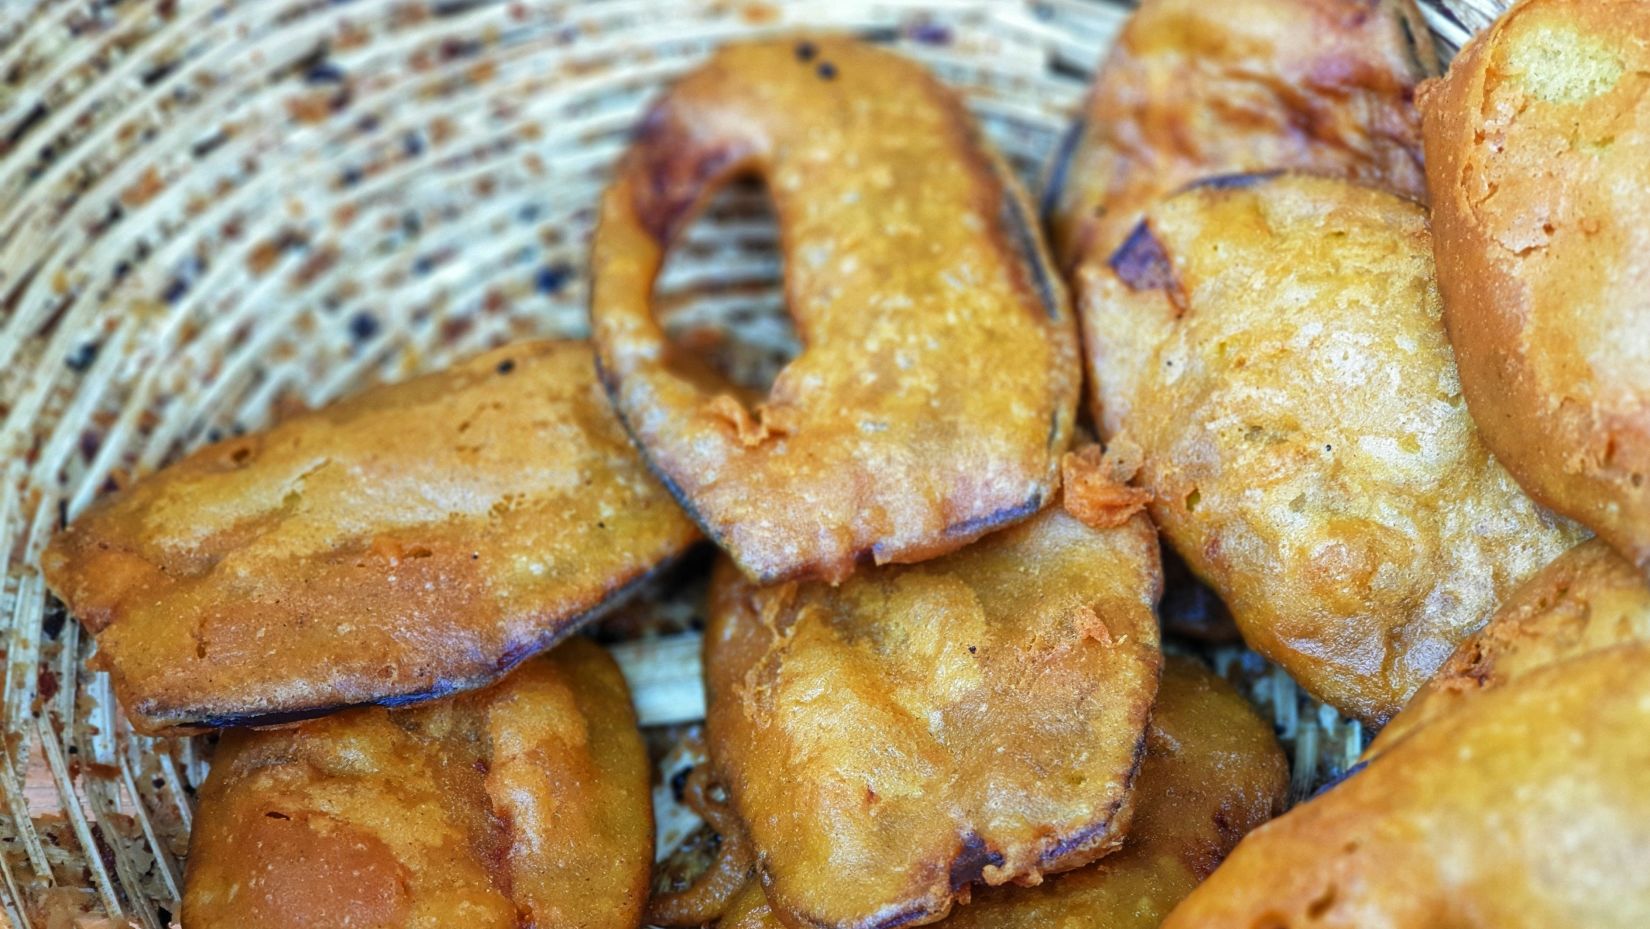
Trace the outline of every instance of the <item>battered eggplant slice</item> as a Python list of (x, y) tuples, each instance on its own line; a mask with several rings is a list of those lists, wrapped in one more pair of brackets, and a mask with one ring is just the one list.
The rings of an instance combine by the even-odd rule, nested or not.
[(632, 929), (640, 925), (652, 861), (653, 825), (647, 757), (624, 682), (614, 662), (590, 641), (575, 637), (486, 690), (411, 709), (361, 708), (279, 731), (226, 731), (202, 792), (191, 840), (182, 916), (189, 929), (450, 929), (550, 929)]
[(1438, 67), (1429, 31), (1413, 0), (1236, 0), (1215, 4), (1199, 0), (1143, 0), (1111, 47), (1050, 181), (1046, 208), (1059, 263), (1068, 270), (1080, 261), (1105, 262), (1153, 202), (1205, 177), (1288, 169), (1345, 178), (1425, 201), (1418, 117), (1411, 101), (1417, 85)]
[(257, 434), (210, 445), (93, 507), (53, 540), (42, 559), (48, 584), (98, 639), (94, 667), (107, 669), (133, 726), (147, 734), (232, 724), (286, 722), (357, 704), (397, 705), (483, 685), (564, 636), (611, 599), (696, 540), (698, 534), (635, 455), (597, 384), (591, 350), (583, 343), (542, 342), (501, 348), (444, 372), (373, 390)]
[[(592, 324), (605, 384), (622, 419), (651, 466), (704, 529), (750, 577), (766, 582), (801, 577), (841, 581), (862, 561), (907, 563), (933, 558), (1037, 511), (1057, 487), (1059, 458), (1070, 440), (1080, 379), (1076, 329), (1063, 288), (1053, 274), (1026, 198), (998, 157), (986, 149), (958, 98), (913, 62), (847, 39), (821, 38), (729, 46), (674, 86), (648, 115), (605, 196), (593, 248)], [(719, 184), (745, 173), (763, 178), (773, 196), (784, 246), (787, 302), (804, 350), (779, 373), (766, 399), (754, 406), (700, 361), (668, 342), (649, 305), (666, 246)]]
[[(1367, 765), (1327, 793), (1251, 833), (1221, 867), (1171, 914), (1163, 929), (1266, 926), (1275, 929), (1550, 929), (1556, 927), (1639, 929), (1650, 922), (1650, 738), (1650, 642), (1645, 636), (1650, 594), (1641, 581), (1631, 595), (1623, 585), (1634, 569), (1591, 542), (1533, 580), (1436, 683), (1437, 693), (1422, 697), (1394, 721), (1401, 731), (1377, 739)], [(1491, 655), (1484, 685), (1455, 672), (1482, 664)]]
[(820, 582), (755, 586), (724, 560), (713, 580), (706, 643), (709, 754), (748, 833), (768, 899), (788, 926), (866, 929), (934, 922), (976, 883), (1037, 882), (1041, 875), (1081, 866), (1117, 848), (1123, 841), (1161, 663), (1153, 606), (1162, 586), (1155, 535), (1143, 513), (1125, 517), (1113, 528), (1093, 528), (1059, 508), (1054, 508), (935, 562), (865, 571), (837, 587)]
[[(1211, 872), (1244, 834), (1282, 811), (1288, 787), (1288, 766), (1270, 727), (1240, 695), (1193, 660), (1175, 657), (1168, 658), (1147, 738), (1147, 751), (1138, 777), (1134, 820), (1123, 847), (1091, 866), (1049, 878), (1037, 887), (1005, 887), (976, 889), (972, 903), (955, 909), (943, 924), (948, 929), (1047, 929), (1155, 929), (1166, 913)], [(717, 924), (718, 929), (781, 929), (758, 883), (752, 881), (736, 896)]]
[(1488, 445), (1533, 497), (1596, 530), (1650, 578), (1650, 182), (1650, 105), (1650, 6), (1636, 0), (1528, 0), (1518, 3), (1462, 50), (1445, 79), (1425, 86), (1421, 102), (1445, 319), (1460, 366), (1463, 389)]
[(1518, 583), (1586, 536), (1582, 530), (1537, 508), (1484, 448), (1466, 411), (1443, 327), (1424, 209), (1396, 196), (1333, 179), (1289, 175), (1193, 188), (1157, 205), (1110, 262), (1111, 283), (1090, 310), (1097, 353), (1134, 360), (1108, 372), (1102, 426), (1112, 445), (1143, 448), (1139, 484), (1152, 492), (1155, 521), (1192, 569), (1220, 594), (1251, 647), (1286, 668), (1307, 690), (1346, 713), (1374, 723), (1388, 719)]

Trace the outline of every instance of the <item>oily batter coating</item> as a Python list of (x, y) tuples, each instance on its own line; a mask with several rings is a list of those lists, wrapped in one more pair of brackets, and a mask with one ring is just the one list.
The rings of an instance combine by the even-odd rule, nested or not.
[(1425, 201), (1419, 127), (1412, 96), (1418, 83), (1435, 71), (1437, 61), (1429, 31), (1412, 0), (1143, 0), (1110, 48), (1077, 124), (1054, 168), (1045, 206), (1059, 263), (1068, 270), (1083, 260), (1102, 264), (1123, 241), (1152, 202), (1209, 176), (1291, 169), (1345, 178)]
[(1133, 359), (1103, 372), (1102, 428), (1112, 445), (1138, 444), (1143, 450), (1140, 484), (1154, 493), (1151, 512), (1166, 538), (1226, 602), (1250, 646), (1287, 669), (1310, 692), (1348, 714), (1376, 723), (1389, 718), (1518, 583), (1581, 539), (1583, 532), (1537, 508), (1484, 448), (1465, 409), (1442, 323), (1423, 208), (1393, 195), (1331, 179), (1286, 175), (1199, 186), (1160, 203), (1113, 258), (1091, 314), (1098, 354)]
[[(860, 561), (913, 563), (952, 551), (995, 528), (1028, 518), (1053, 495), (1061, 455), (1070, 440), (1081, 376), (1074, 318), (1039, 239), (1032, 209), (999, 158), (988, 150), (956, 95), (911, 61), (847, 39), (820, 37), (728, 46), (675, 85), (647, 116), (604, 198), (593, 248), (592, 324), (605, 383), (618, 412), (652, 468), (704, 529), (750, 577), (766, 582), (789, 578), (844, 579)], [(779, 373), (767, 397), (756, 404), (666, 337), (651, 311), (650, 296), (667, 245), (719, 184), (744, 173), (764, 179), (773, 197), (784, 246), (786, 299), (804, 350)]]
[(1378, 753), (1424, 723), (1453, 712), (1483, 692), (1513, 684), (1536, 669), (1623, 642), (1650, 642), (1650, 589), (1634, 568), (1602, 541), (1594, 539), (1573, 548), (1519, 587), (1484, 628), (1467, 640), (1390, 723), (1371, 746), (1370, 754)]
[(1650, 738), (1650, 642), (1615, 645), (1530, 672), (1507, 686), (1483, 691), (1451, 712), (1418, 726), (1332, 790), (1249, 834), (1219, 869), (1169, 916), (1162, 929), (1551, 929), (1555, 927), (1638, 929), (1650, 924)]
[[(1049, 878), (1037, 887), (1000, 887), (976, 889), (970, 904), (956, 908), (942, 924), (946, 929), (1155, 929), (1167, 912), (1209, 874), (1244, 834), (1283, 810), (1289, 770), (1271, 728), (1239, 694), (1192, 659), (1168, 658), (1147, 737), (1147, 750), (1138, 779), (1134, 820), (1123, 846), (1093, 865)], [(716, 929), (782, 929), (756, 882), (751, 882), (735, 898)]]
[(1083, 865), (1116, 848), (1123, 841), (1161, 663), (1153, 606), (1162, 584), (1154, 532), (1142, 513), (1113, 528), (1093, 529), (1056, 506), (947, 557), (919, 565), (866, 570), (838, 587), (818, 582), (756, 587), (724, 560), (713, 579), (706, 652), (708, 752), (750, 836), (768, 898), (788, 926), (857, 929), (923, 924), (940, 919), (973, 883), (1035, 882), (1039, 876)]
[(608, 655), (587, 639), (573, 638), (544, 656), (528, 661), (497, 686), (444, 701), (398, 711), (368, 706), (279, 731), (226, 731), (200, 798), (188, 860), (182, 918), (189, 929), (553, 929), (632, 929), (640, 925), (652, 861), (653, 825), (647, 756), (622, 676)]
[(1425, 86), (1421, 100), (1441, 292), (1466, 398), (1487, 445), (1534, 498), (1592, 528), (1650, 577), (1650, 182), (1650, 105), (1650, 6), (1636, 0), (1529, 0), (1517, 4), (1463, 50), (1445, 79)]
[(591, 350), (583, 343), (540, 342), (500, 348), (441, 373), (375, 389), (256, 434), (210, 445), (91, 508), (51, 542), (42, 561), (48, 584), (98, 640), (94, 666), (111, 672), (117, 695), (135, 728), (150, 733), (229, 724), (285, 722), (360, 703), (396, 705), (480, 686), (566, 635), (596, 610), (697, 540), (697, 533), (635, 455), (596, 381)]

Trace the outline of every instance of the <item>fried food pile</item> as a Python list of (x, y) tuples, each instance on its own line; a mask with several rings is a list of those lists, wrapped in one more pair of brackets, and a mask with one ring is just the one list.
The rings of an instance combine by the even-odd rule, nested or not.
[[(1057, 267), (1022, 192), (953, 92), (910, 60), (844, 36), (797, 36), (724, 46), (658, 97), (614, 171), (591, 250), (591, 343), (527, 341), (207, 447), (99, 501), (55, 537), (42, 558), (47, 582), (92, 634), (128, 720), (144, 733), (226, 726), (197, 810), (182, 911), (190, 929), (251, 926), (893, 929), (915, 925), (1277, 929), (1639, 927), (1650, 921), (1650, 594), (1646, 572), (1650, 289), (1643, 147), (1650, 17), (1626, 0), (1523, 0), (1431, 82), (1436, 56), (1412, 0), (1143, 0), (1103, 64), (1045, 198)], [(739, 177), (767, 183), (785, 251), (785, 295), (803, 347), (765, 394), (733, 383), (693, 341), (667, 338), (651, 294), (670, 247), (717, 189)], [(582, 628), (702, 539), (672, 587), (705, 622), (702, 663), (670, 671), (704, 683), (704, 730), (642, 733), (618, 666)], [(1305, 803), (1270, 724), (1205, 665), (1212, 643), (1238, 636), (1315, 695), (1380, 732), (1349, 777)], [(655, 806), (703, 820), (653, 875)], [(698, 758), (668, 777), (657, 756)], [(1091, 424), (1077, 408), (1085, 361)], [(1298, 706), (1272, 706), (1286, 732)]]

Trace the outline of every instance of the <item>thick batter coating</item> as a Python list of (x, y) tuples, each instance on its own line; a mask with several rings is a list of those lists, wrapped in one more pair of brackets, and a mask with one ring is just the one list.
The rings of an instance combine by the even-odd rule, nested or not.
[(1591, 540), (1570, 550), (1518, 588), (1486, 626), (1463, 644), (1380, 734), (1369, 750), (1374, 755), (1425, 723), (1453, 712), (1485, 691), (1513, 684), (1534, 670), (1624, 642), (1650, 642), (1650, 589), (1635, 569), (1601, 540)]
[(1466, 397), (1486, 443), (1533, 497), (1594, 529), (1650, 577), (1650, 168), (1650, 6), (1636, 0), (1530, 0), (1517, 4), (1463, 50), (1444, 80), (1426, 86), (1421, 99), (1441, 291)]
[(1161, 582), (1154, 532), (1143, 514), (1114, 528), (1094, 530), (1057, 507), (938, 561), (865, 571), (837, 587), (818, 582), (756, 587), (724, 560), (713, 582), (706, 650), (708, 747), (750, 836), (770, 902), (791, 927), (888, 927), (935, 922), (975, 883), (1026, 881), (1090, 862), (1122, 842), (1161, 663), (1153, 608)]
[(1128, 360), (1102, 369), (1104, 431), (1113, 445), (1137, 443), (1144, 451), (1139, 483), (1153, 492), (1152, 515), (1191, 568), (1221, 595), (1251, 647), (1284, 666), (1307, 690), (1346, 713), (1374, 722), (1389, 718), (1517, 584), (1581, 538), (1580, 530), (1539, 510), (1483, 448), (1463, 403), (1439, 313), (1425, 213), (1418, 204), (1333, 179), (1286, 175), (1202, 186), (1161, 202), (1095, 281), (1097, 301), (1089, 308), (1097, 354)]
[(182, 918), (190, 929), (629, 929), (640, 925), (652, 861), (653, 825), (647, 757), (623, 679), (611, 658), (587, 639), (573, 638), (543, 657), (532, 659), (494, 688), (411, 709), (361, 708), (279, 731), (226, 731), (200, 799), (189, 855)]
[(136, 729), (151, 733), (198, 726), (289, 721), (360, 703), (400, 704), (482, 685), (567, 634), (599, 607), (697, 540), (697, 533), (635, 455), (597, 384), (591, 350), (585, 344), (543, 342), (504, 347), (440, 373), (376, 389), (256, 434), (211, 445), (94, 506), (50, 544), (42, 561), (49, 585), (98, 639), (95, 666), (111, 672), (118, 697)]
[(1641, 929), (1650, 922), (1650, 738), (1650, 642), (1615, 645), (1530, 672), (1509, 685), (1482, 691), (1453, 711), (1418, 726), (1328, 793), (1252, 832), (1219, 869), (1171, 914), (1162, 929), (1555, 929)]
[(1412, 0), (1143, 0), (1111, 47), (1064, 153), (1056, 163), (1046, 204), (1057, 256), (1067, 270), (1082, 261), (1105, 262), (1152, 203), (1194, 182), (1212, 176), (1289, 169), (1346, 178), (1425, 201), (1418, 120), (1411, 98), (1418, 83), (1437, 69), (1430, 33)]
[[(1289, 771), (1271, 728), (1240, 695), (1193, 660), (1173, 657), (1167, 660), (1147, 739), (1147, 751), (1138, 779), (1135, 817), (1123, 847), (1093, 865), (1049, 878), (1037, 887), (978, 888), (971, 904), (956, 908), (942, 925), (947, 929), (1155, 929), (1167, 912), (1209, 874), (1244, 834), (1283, 810)], [(781, 929), (758, 885), (752, 882), (736, 897), (716, 929)]]
[[(647, 117), (605, 197), (593, 249), (592, 323), (606, 385), (621, 416), (650, 464), (710, 536), (752, 577), (764, 581), (807, 577), (841, 581), (863, 560), (905, 563), (933, 558), (1037, 511), (1057, 486), (1059, 459), (1070, 439), (1080, 379), (1076, 329), (1063, 288), (1052, 272), (1024, 194), (981, 140), (958, 98), (913, 62), (846, 39), (824, 37), (728, 46), (674, 86)], [(716, 187), (739, 173), (760, 176), (772, 193), (784, 246), (787, 303), (805, 350), (778, 374), (767, 398), (755, 404), (666, 338), (649, 305), (666, 246)]]

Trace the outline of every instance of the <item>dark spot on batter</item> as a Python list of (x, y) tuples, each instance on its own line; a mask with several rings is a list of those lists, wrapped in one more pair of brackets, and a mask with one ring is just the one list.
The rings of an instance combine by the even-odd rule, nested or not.
[(822, 62), (816, 67), (816, 72), (820, 78), (828, 81), (836, 78), (838, 71), (835, 65), (829, 62)]
[(801, 41), (795, 47), (795, 54), (798, 60), (804, 62), (812, 61), (817, 55), (817, 47), (814, 43), (807, 41)]
[(988, 866), (1000, 866), (1004, 860), (1001, 853), (989, 849), (981, 838), (976, 834), (971, 833), (965, 838), (961, 847), (952, 861), (949, 871), (950, 882), (953, 892), (981, 880), (984, 869)]
[(1135, 228), (1124, 242), (1110, 257), (1109, 266), (1132, 291), (1166, 290), (1176, 286), (1172, 266), (1161, 244), (1143, 219)]
[(503, 375), (507, 375), (511, 373), (515, 370), (516, 364), (513, 359), (505, 359), (497, 364), (495, 369), (498, 374)]

